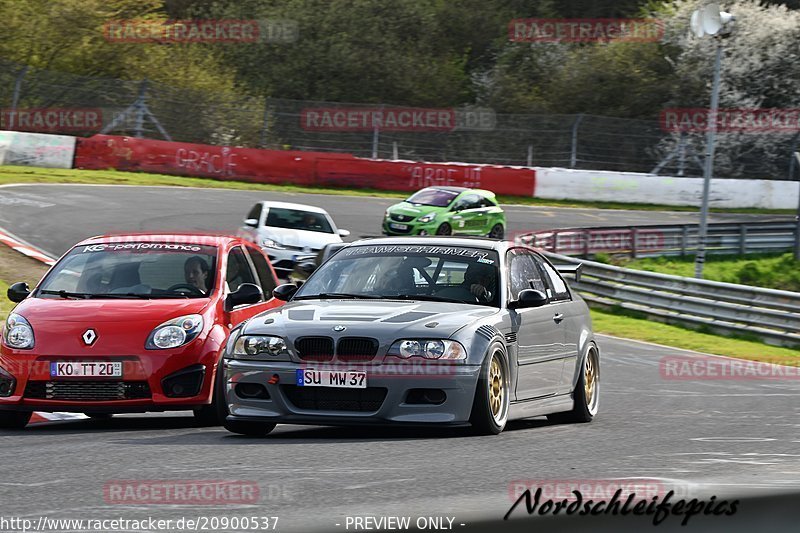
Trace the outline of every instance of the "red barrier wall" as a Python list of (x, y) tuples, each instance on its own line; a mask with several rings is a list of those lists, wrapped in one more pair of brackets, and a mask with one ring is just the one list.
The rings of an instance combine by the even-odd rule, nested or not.
[(433, 163), (375, 160), (359, 158), (349, 160), (331, 159), (320, 157), (317, 162), (316, 172), (318, 184), (328, 184), (365, 187), (389, 190), (413, 191), (429, 186), (439, 185), (458, 186), (487, 189), (499, 194), (522, 196), (534, 196), (535, 174), (533, 169), (482, 165), (472, 165), (457, 163)]
[(267, 150), (181, 143), (116, 136), (96, 135), (87, 139), (78, 139), (74, 167), (85, 169), (113, 169), (225, 179), (233, 179), (269, 183), (282, 183), (287, 182), (305, 185), (350, 186), (389, 190), (412, 191), (431, 185), (461, 186), (487, 189), (499, 194), (531, 196), (535, 193), (535, 171), (531, 169), (485, 165), (471, 165), (456, 163), (422, 163), (365, 159), (346, 154), (315, 152)]

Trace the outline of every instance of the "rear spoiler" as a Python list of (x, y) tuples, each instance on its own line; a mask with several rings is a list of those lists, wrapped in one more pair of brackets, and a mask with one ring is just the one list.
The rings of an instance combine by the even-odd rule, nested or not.
[(575, 281), (578, 282), (580, 281), (582, 266), (583, 268), (583, 263), (578, 263), (576, 264), (564, 264), (554, 265), (557, 271), (562, 274), (568, 276), (574, 276)]

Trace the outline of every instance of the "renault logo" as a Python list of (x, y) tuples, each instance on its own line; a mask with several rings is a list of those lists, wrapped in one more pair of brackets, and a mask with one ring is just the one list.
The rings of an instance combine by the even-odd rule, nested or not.
[(87, 329), (82, 335), (82, 339), (87, 346), (91, 346), (96, 340), (97, 336), (96, 332), (92, 329)]
[(337, 325), (332, 328), (334, 332), (341, 332), (346, 330), (346, 327), (342, 325)]

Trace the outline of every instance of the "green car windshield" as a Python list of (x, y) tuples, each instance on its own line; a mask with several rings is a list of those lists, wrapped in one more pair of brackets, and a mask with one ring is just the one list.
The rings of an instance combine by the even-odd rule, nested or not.
[(458, 194), (458, 192), (439, 189), (428, 188), (420, 190), (406, 200), (406, 202), (414, 204), (441, 207), (447, 207)]

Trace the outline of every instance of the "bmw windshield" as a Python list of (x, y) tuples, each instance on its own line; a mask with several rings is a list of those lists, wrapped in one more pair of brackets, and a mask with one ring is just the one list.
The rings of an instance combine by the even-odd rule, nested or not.
[(382, 245), (378, 246), (350, 246), (338, 253), (322, 265), (296, 293), (294, 300), (335, 298), (342, 299), (366, 299), (383, 298), (436, 301), (473, 304), (499, 307), (498, 254), (493, 250), (456, 246), (408, 245)]
[(209, 296), (213, 289), (216, 266), (217, 249), (213, 246), (178, 243), (127, 242), (84, 245), (73, 248), (52, 270), (38, 288), (36, 296), (50, 298), (145, 298), (149, 299), (168, 298), (196, 298)]

